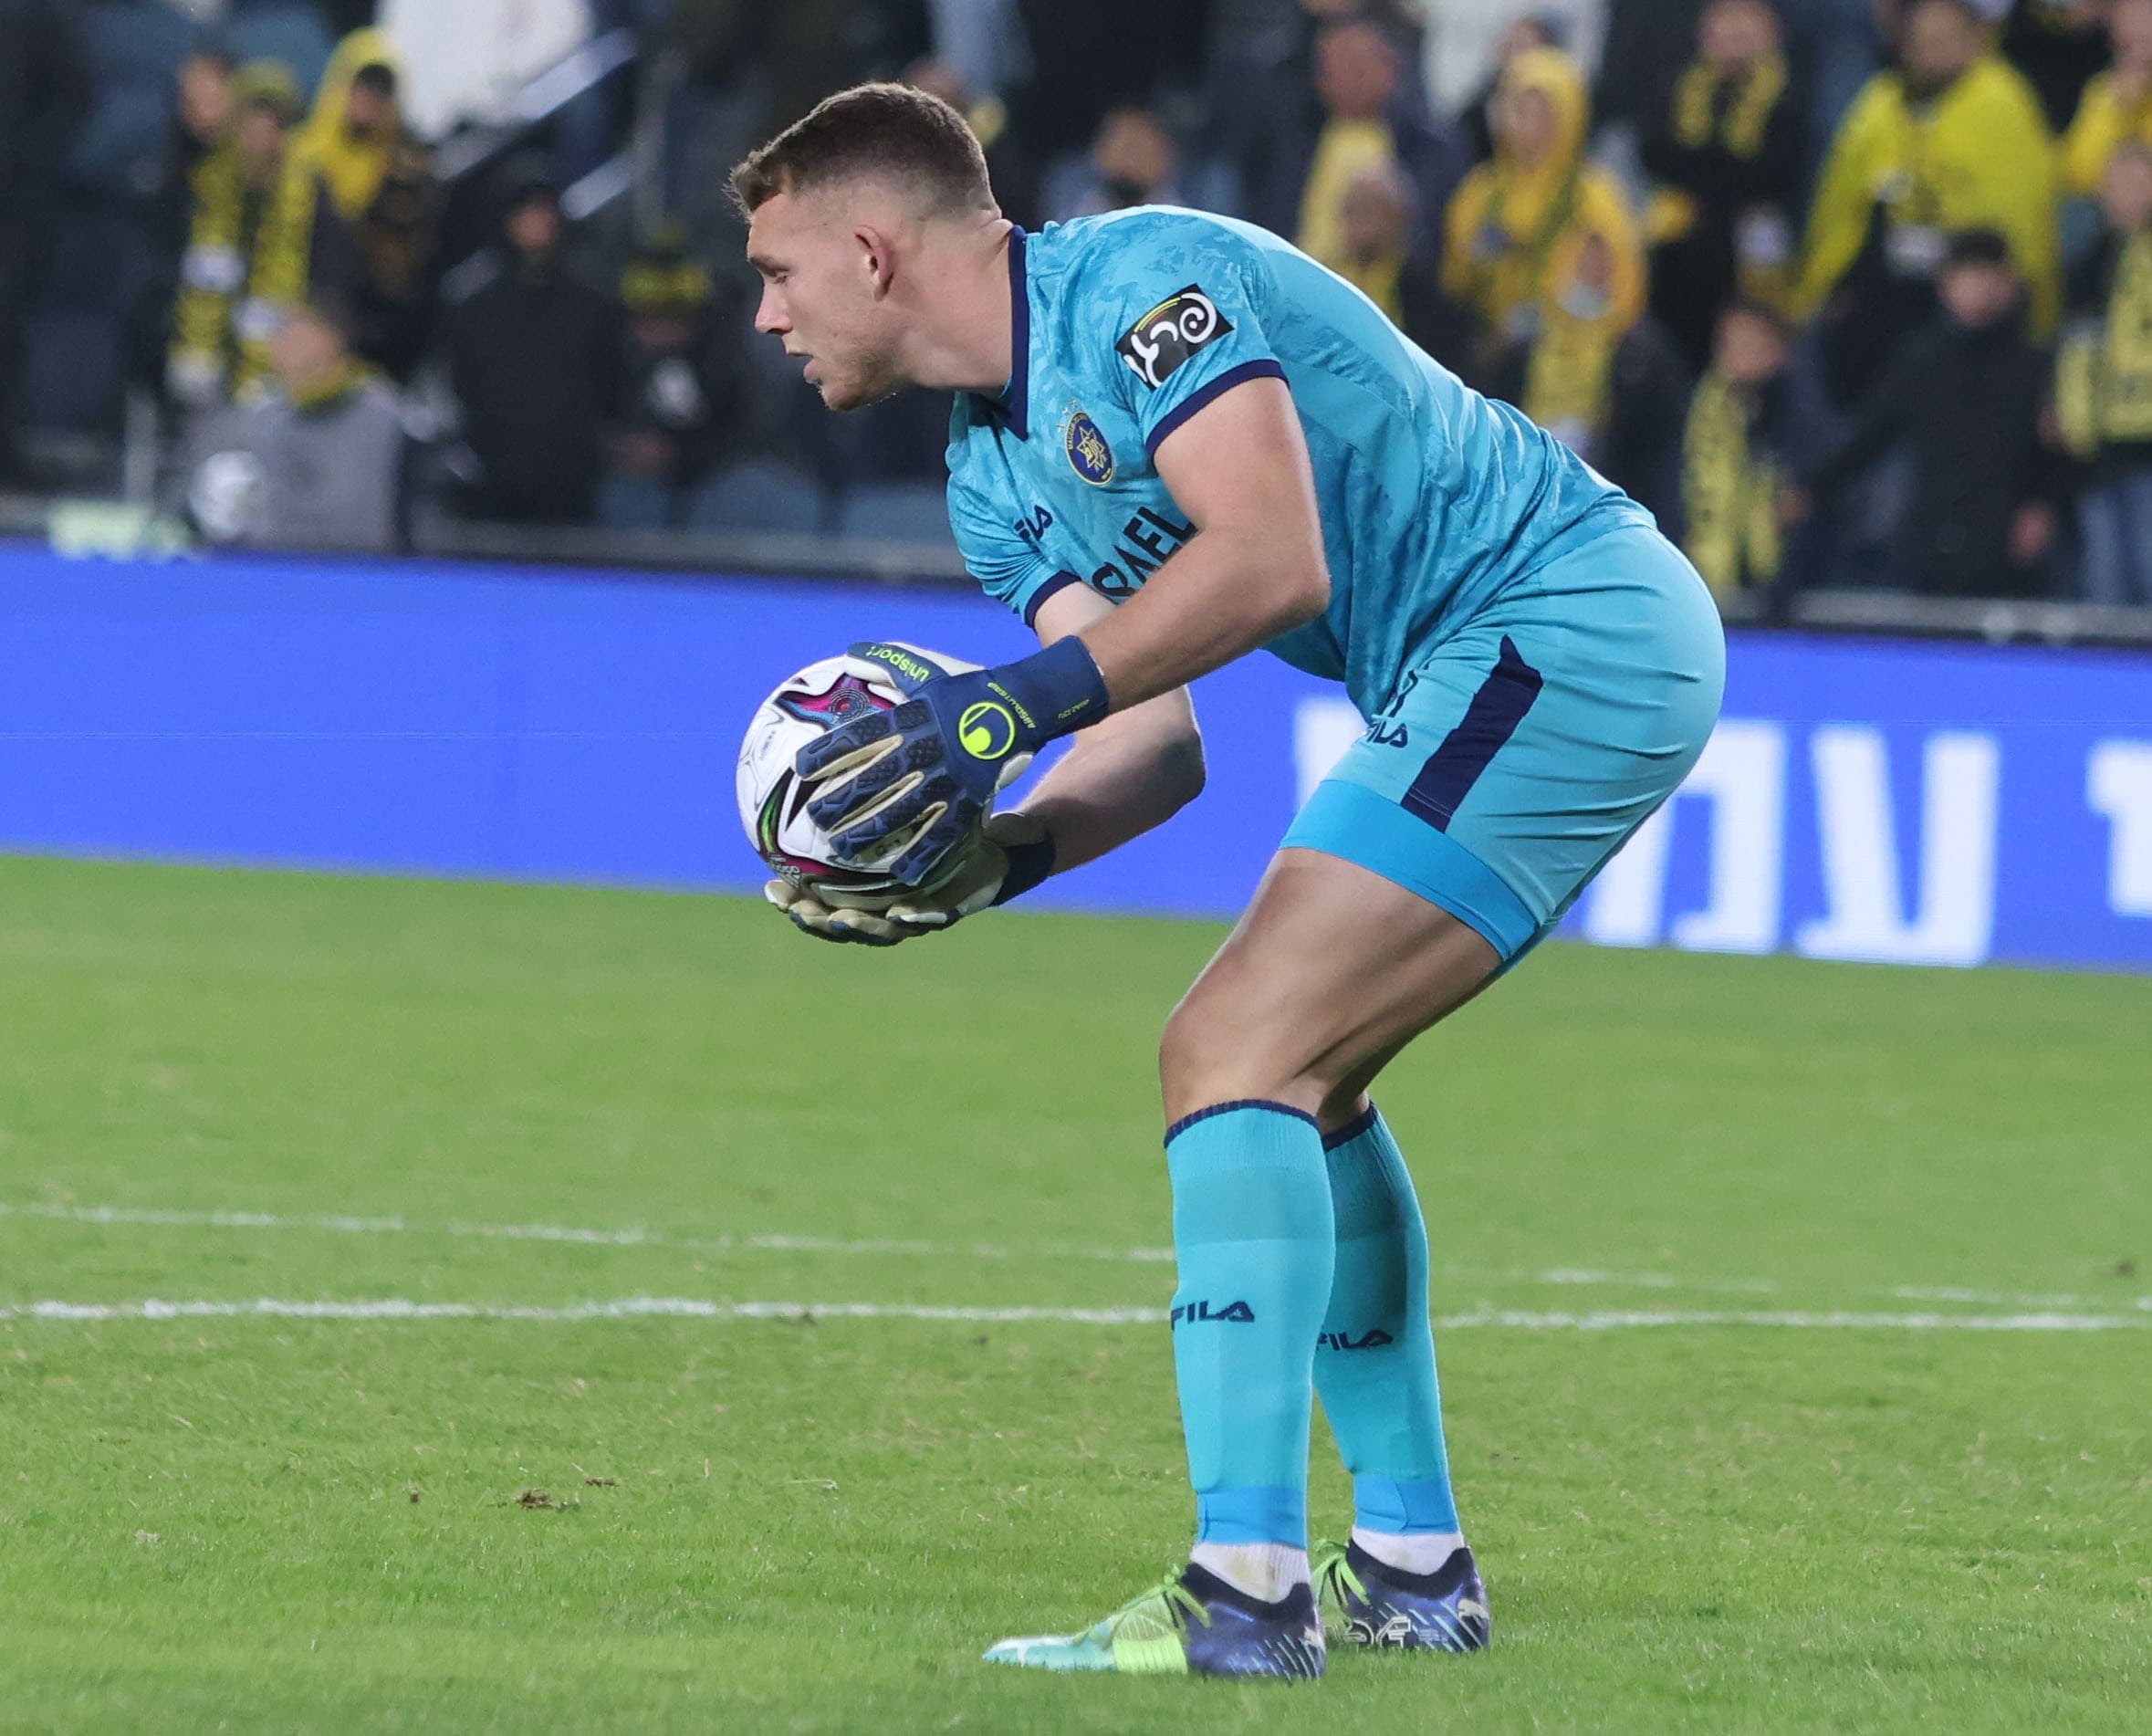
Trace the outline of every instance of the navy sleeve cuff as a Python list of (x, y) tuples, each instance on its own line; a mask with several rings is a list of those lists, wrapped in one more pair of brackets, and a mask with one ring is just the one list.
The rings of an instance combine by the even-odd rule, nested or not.
[(1262, 377), (1286, 378), (1282, 366), (1273, 358), (1262, 358), (1237, 365), (1210, 381), (1169, 412), (1145, 438), (1145, 449), (1154, 458), (1160, 444), (1178, 427), (1227, 391), (1248, 381)]
[(1083, 582), (1076, 573), (1064, 570), (1054, 574), (1039, 587), (1028, 601), (1022, 612), (1025, 627), (1035, 629), (1037, 613), (1048, 600), (1069, 587)]

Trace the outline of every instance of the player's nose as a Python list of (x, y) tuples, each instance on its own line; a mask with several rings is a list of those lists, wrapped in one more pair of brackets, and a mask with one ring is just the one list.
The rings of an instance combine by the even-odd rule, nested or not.
[(757, 306), (754, 322), (757, 332), (767, 334), (780, 334), (789, 329), (789, 322), (774, 288), (766, 286)]

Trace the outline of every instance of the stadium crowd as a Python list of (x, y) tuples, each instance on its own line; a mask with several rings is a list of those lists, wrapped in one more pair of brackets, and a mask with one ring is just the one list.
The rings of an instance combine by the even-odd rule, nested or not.
[[(2152, 0), (1583, 0), (1517, 16), (1461, 108), (1431, 95), (1426, 37), (1465, 6), (1384, 0), (0, 0), (0, 469), (35, 486), (42, 431), (115, 428), (129, 387), (168, 408), (173, 497), (212, 539), (300, 547), (394, 548), (414, 507), (525, 524), (946, 536), (938, 494), (946, 404), (918, 393), (834, 419), (749, 327), (754, 289), (721, 187), (730, 160), (831, 90), (866, 77), (904, 78), (957, 105), (984, 145), (1005, 210), (1026, 225), (1154, 201), (1244, 214), (1290, 237), (1359, 286), (1410, 336), (1481, 388), (1514, 402), (1655, 510), (1720, 592), (1865, 583), (1941, 596), (2073, 598), (2152, 606)], [(601, 32), (632, 33), (637, 72), (544, 108), (531, 81)], [(648, 140), (638, 197), (589, 195), (617, 152)]]

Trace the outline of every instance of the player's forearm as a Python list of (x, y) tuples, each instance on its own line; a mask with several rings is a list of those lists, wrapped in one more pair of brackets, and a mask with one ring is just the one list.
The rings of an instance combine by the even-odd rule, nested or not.
[(1178, 689), (1319, 616), (1329, 602), (1330, 582), (1322, 548), (1315, 536), (1282, 541), (1260, 528), (1214, 525), (1170, 558), (1137, 593), (1082, 634), (1117, 713)]
[(1053, 872), (1060, 873), (1094, 859), (1166, 822), (1201, 790), (1204, 779), (1203, 749), (1185, 693), (1162, 696), (1077, 736), (1069, 751), (1022, 803), (1022, 810), (1044, 823), (1053, 845)]

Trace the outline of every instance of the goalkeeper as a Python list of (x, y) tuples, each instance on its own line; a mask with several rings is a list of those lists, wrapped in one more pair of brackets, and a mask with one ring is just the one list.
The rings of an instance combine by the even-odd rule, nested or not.
[[(757, 318), (834, 410), (858, 409), (909, 384), (952, 391), (949, 511), (969, 571), (1039, 633), (1041, 651), (993, 670), (944, 671), (904, 645), (854, 646), (908, 701), (810, 742), (798, 765), (841, 857), (890, 863), (922, 895), (880, 916), (828, 909), (779, 885), (770, 894), (801, 927), (830, 938), (893, 943), (1002, 901), (1165, 822), (1201, 787), (1202, 752), (1186, 684), (1259, 648), (1343, 685), (1370, 726), (1293, 821), (1248, 910), (1168, 1021), (1160, 1051), (1177, 1268), (1172, 1340), (1197, 1525), (1186, 1569), (1085, 1631), (996, 1644), (988, 1658), (1045, 1668), (1302, 1678), (1322, 1672), (1326, 1640), (1459, 1653), (1489, 1644), (1488, 1599), (1455, 1504), (1440, 1417), (1423, 1218), (1399, 1147), (1366, 1093), (1393, 1056), (1522, 957), (1693, 765), (1718, 714), (1724, 640), (1704, 584), (1643, 510), (1513, 410), (1478, 396), (1400, 336), (1373, 302), (1294, 248), (1248, 224), (1157, 207), (1022, 232), (998, 214), (978, 146), (956, 112), (919, 91), (872, 84), (834, 95), (733, 171), (763, 292)], [(1355, 1483), (1352, 1540), (1309, 1560), (1305, 1492), (1311, 1400), (1318, 1393)], [(995, 793), (1045, 741), (1073, 733), (1071, 749), (1024, 803), (966, 849)]]

